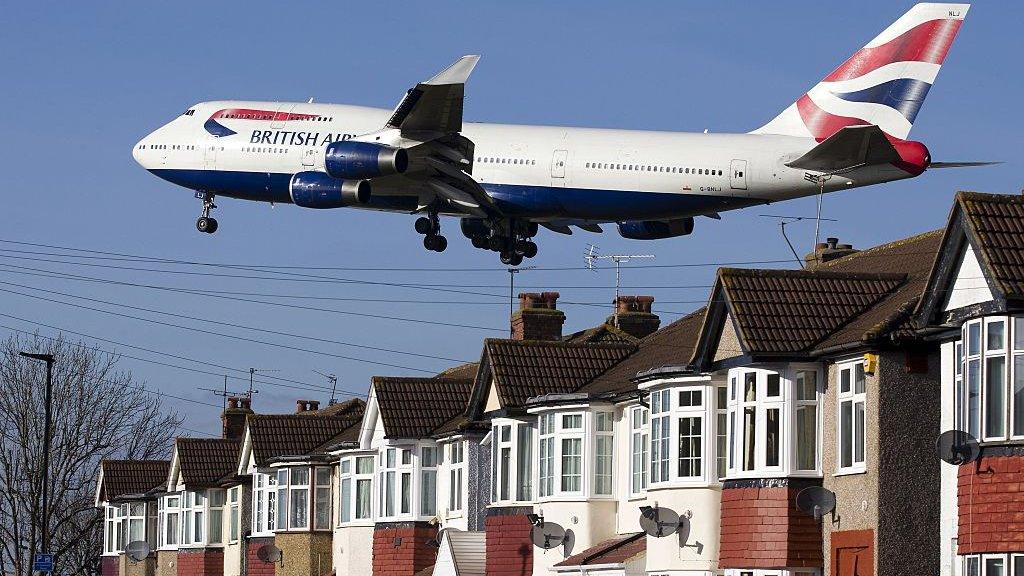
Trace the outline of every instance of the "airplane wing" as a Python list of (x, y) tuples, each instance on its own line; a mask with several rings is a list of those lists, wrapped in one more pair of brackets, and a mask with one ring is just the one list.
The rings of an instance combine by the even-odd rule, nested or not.
[(395, 110), (385, 127), (398, 129), (404, 134), (430, 132), (445, 134), (461, 132), (465, 82), (479, 61), (480, 55), (466, 55), (458, 60), (427, 81), (419, 83), (408, 91)]
[(877, 125), (846, 126), (798, 158), (786, 164), (789, 167), (828, 173), (834, 173), (861, 166), (883, 164), (899, 160), (899, 156), (896, 150), (888, 140), (881, 129)]

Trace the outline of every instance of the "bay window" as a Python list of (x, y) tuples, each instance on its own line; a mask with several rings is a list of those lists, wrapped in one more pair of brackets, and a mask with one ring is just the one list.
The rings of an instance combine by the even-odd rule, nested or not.
[(382, 488), (380, 502), (381, 516), (390, 517), (411, 513), (411, 486), (413, 469), (412, 456), (412, 450), (408, 448), (392, 448), (383, 449), (380, 456), (383, 469), (380, 474)]
[(727, 379), (728, 386), (715, 388), (717, 404), (708, 414), (715, 414), (718, 479), (724, 474), (730, 477), (785, 476), (816, 476), (820, 474), (820, 408), (821, 386), (818, 367), (811, 365), (783, 365), (776, 367), (749, 367), (730, 369)]
[(866, 385), (864, 365), (863, 360), (837, 365), (839, 378), (838, 395), (838, 411), (837, 428), (838, 450), (837, 473), (864, 471), (865, 467), (865, 431)]
[(537, 413), (539, 430), (537, 446), (538, 494), (541, 499), (555, 498), (576, 499), (583, 497), (605, 498), (613, 496), (615, 491), (614, 437), (615, 415), (610, 406), (604, 405), (588, 409), (578, 405), (558, 410), (544, 410)]
[(649, 457), (648, 453), (649, 441), (648, 423), (649, 413), (645, 407), (637, 406), (629, 409), (631, 462), (630, 491), (631, 495), (638, 495), (648, 488), (648, 465)]
[(343, 457), (339, 464), (339, 525), (355, 521), (364, 521), (372, 519), (372, 503), (374, 468), (374, 456), (368, 456)]
[(271, 473), (255, 472), (253, 476), (252, 515), (252, 523), (251, 530), (253, 535), (267, 536), (272, 535), (277, 526), (277, 473)]
[(456, 441), (447, 445), (448, 457), (447, 461), (448, 465), (448, 512), (461, 512), (463, 508), (463, 489), (464, 481), (465, 442), (461, 441)]
[(130, 502), (121, 506), (121, 514), (124, 518), (123, 528), (127, 531), (124, 541), (126, 545), (139, 541), (146, 541), (146, 502)]
[(116, 554), (123, 551), (125, 547), (123, 526), (122, 507), (115, 505), (107, 505), (105, 508), (105, 545), (104, 550), (105, 554)]
[(1024, 552), (1019, 553), (985, 554), (963, 556), (963, 576), (1024, 576)]
[(495, 420), (492, 430), (492, 501), (528, 501), (532, 500), (533, 458), (533, 442), (534, 428), (529, 423), (505, 419)]
[(962, 429), (982, 441), (994, 441), (1024, 438), (1024, 317), (1010, 317), (998, 316), (973, 320), (966, 323), (962, 330), (961, 341), (956, 344), (957, 350), (962, 351), (963, 359), (958, 362), (956, 372), (962, 375), (957, 381), (958, 421)]
[(204, 545), (206, 530), (206, 494), (202, 491), (186, 491), (183, 498), (182, 517), (183, 532), (181, 542), (182, 546)]
[(162, 496), (159, 500), (158, 513), (158, 548), (177, 548), (180, 541), (180, 532), (181, 528), (180, 519), (181, 496), (178, 494)]
[(276, 474), (276, 531), (299, 530), (325, 530), (330, 528), (331, 508), (331, 475), (329, 467), (313, 466), (304, 465), (277, 469)]
[[(289, 515), (288, 529), (301, 529), (308, 528), (309, 524), (308, 512), (309, 508), (309, 468), (302, 467), (285, 470), (288, 478), (288, 504)], [(279, 494), (282, 490), (281, 478), (279, 475)]]

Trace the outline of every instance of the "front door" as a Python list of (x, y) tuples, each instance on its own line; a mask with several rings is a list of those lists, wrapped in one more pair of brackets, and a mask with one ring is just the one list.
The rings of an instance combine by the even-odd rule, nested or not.
[(213, 143), (207, 143), (203, 145), (204, 155), (204, 168), (207, 170), (216, 170), (217, 151), (218, 147)]
[(568, 150), (555, 150), (552, 157), (551, 166), (551, 172), (552, 186), (565, 187), (566, 170), (568, 159)]
[(302, 156), (302, 163), (303, 169), (307, 169), (311, 170), (316, 168), (320, 148), (316, 147), (305, 150)]
[(279, 103), (275, 111), (271, 125), (271, 129), (280, 129), (284, 127), (284, 123), (290, 115), (291, 110), (294, 108), (295, 104)]
[(746, 179), (747, 173), (747, 160), (735, 159), (731, 161), (730, 170), (730, 185), (732, 189), (745, 190), (747, 189)]

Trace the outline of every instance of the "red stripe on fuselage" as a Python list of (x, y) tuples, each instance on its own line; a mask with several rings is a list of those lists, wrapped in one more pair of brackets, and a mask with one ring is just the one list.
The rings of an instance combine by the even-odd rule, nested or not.
[(306, 120), (319, 117), (313, 114), (303, 114), (291, 113), (280, 111), (272, 111), (252, 109), (223, 109), (214, 113), (210, 118), (215, 119), (225, 118), (234, 119), (263, 120), (285, 121), (294, 120)]
[(882, 45), (861, 49), (824, 79), (824, 81), (836, 81), (852, 79), (894, 62), (911, 61), (942, 64), (962, 23), (962, 20), (942, 19), (924, 22)]

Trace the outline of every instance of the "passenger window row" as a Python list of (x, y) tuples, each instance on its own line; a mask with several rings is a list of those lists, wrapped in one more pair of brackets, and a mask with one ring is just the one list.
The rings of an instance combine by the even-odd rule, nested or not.
[[(226, 114), (222, 118), (238, 119), (274, 120), (276, 114)], [(299, 120), (325, 122), (333, 121), (333, 117), (316, 116), (308, 118), (291, 118), (287, 117), (280, 119), (283, 121), (294, 121)]]
[(142, 150), (149, 149), (162, 149), (185, 150), (194, 150), (197, 148), (192, 145), (177, 145), (155, 144), (149, 145), (139, 145), (138, 149)]
[(585, 164), (586, 168), (595, 169), (621, 170), (628, 171), (641, 171), (667, 173), (719, 176), (723, 176), (723, 171), (719, 169), (679, 167), (673, 167), (650, 165), (618, 164), (616, 163), (591, 163), (589, 162)]
[(286, 154), (289, 152), (287, 148), (280, 148), (258, 147), (245, 147), (241, 150), (244, 152), (257, 153), (271, 153)]
[(522, 159), (513, 159), (490, 157), (477, 157), (477, 163), (510, 164), (517, 165), (536, 165), (536, 160)]

